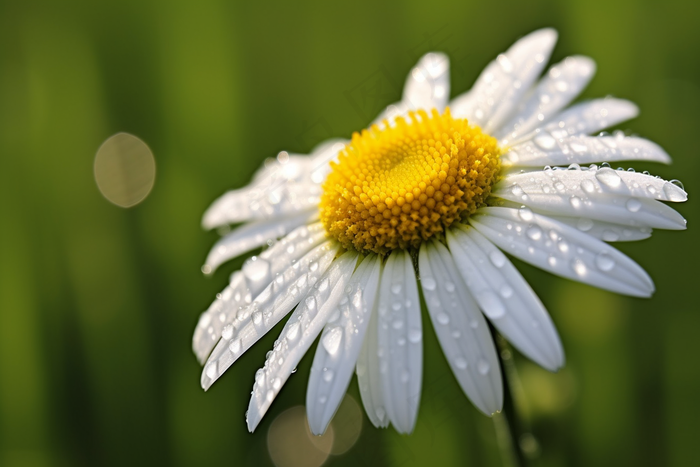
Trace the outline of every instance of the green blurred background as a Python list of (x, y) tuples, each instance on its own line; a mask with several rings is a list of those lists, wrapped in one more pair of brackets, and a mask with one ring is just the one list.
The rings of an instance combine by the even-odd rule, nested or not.
[[(643, 109), (639, 118), (620, 127), (660, 143), (674, 157), (674, 165), (632, 164), (668, 179), (680, 178), (694, 198), (699, 170), (697, 134), (700, 127), (700, 3), (688, 1), (485, 1), (376, 3), (123, 0), (114, 1), (0, 1), (0, 466), (139, 465), (271, 465), (267, 435), (272, 422), (287, 409), (303, 403), (311, 355), (307, 355), (255, 433), (247, 434), (244, 418), (254, 374), (274, 340), (274, 332), (248, 352), (206, 395), (199, 387), (200, 368), (189, 348), (196, 319), (243, 261), (232, 261), (210, 278), (203, 278), (199, 266), (218, 235), (200, 230), (201, 215), (210, 202), (227, 189), (244, 185), (263, 160), (282, 150), (304, 153), (329, 136), (346, 137), (367, 124), (385, 105), (399, 99), (405, 75), (425, 51), (444, 50), (452, 60), (452, 96), (467, 90), (485, 64), (519, 37), (538, 27), (553, 26), (561, 32), (553, 61), (578, 52), (595, 58), (599, 71), (583, 98), (613, 95), (633, 100)], [(551, 312), (567, 351), (567, 367), (553, 375), (513, 353), (515, 415), (528, 466), (581, 465), (699, 465), (700, 367), (696, 356), (700, 322), (697, 306), (697, 203), (676, 206), (689, 221), (689, 232), (658, 232), (647, 241), (617, 245), (649, 271), (658, 288), (652, 300), (622, 297), (554, 277), (523, 264), (518, 265)], [(358, 442), (344, 455), (330, 457), (326, 465), (501, 465), (503, 417), (494, 421), (479, 414), (461, 393), (430, 330), (426, 331), (424, 389), (416, 432), (409, 437), (373, 428), (365, 417)], [(142, 204), (127, 210), (109, 203), (98, 191), (93, 173), (94, 154), (105, 139), (121, 130), (138, 136), (152, 148), (157, 167), (155, 187)], [(348, 393), (360, 401), (355, 380)]]

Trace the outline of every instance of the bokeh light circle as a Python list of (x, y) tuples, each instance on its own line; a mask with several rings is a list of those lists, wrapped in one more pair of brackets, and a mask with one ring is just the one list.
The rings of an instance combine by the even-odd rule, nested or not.
[(94, 164), (94, 174), (97, 185), (103, 196), (115, 205), (126, 208), (131, 207), (141, 202), (147, 197), (154, 185), (156, 168), (153, 154), (149, 147), (138, 137), (123, 132), (116, 134), (105, 140), (96, 153)]

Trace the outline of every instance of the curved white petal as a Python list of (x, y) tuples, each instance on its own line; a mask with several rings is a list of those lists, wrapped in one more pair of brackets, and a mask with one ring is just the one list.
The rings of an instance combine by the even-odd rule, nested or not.
[(373, 425), (378, 428), (386, 428), (389, 424), (389, 420), (386, 409), (386, 403), (384, 399), (382, 387), (382, 374), (381, 376), (378, 355), (378, 331), (379, 321), (377, 316), (378, 301), (375, 300), (375, 305), (370, 317), (370, 320), (363, 344), (357, 361), (356, 370), (361, 399), (368, 417)]
[(669, 182), (647, 175), (602, 168), (597, 170), (548, 170), (508, 175), (494, 190), (493, 195), (511, 201), (524, 204), (538, 212), (573, 217), (581, 217), (623, 225), (678, 230), (686, 229), (686, 223), (682, 216), (673, 209), (655, 199), (682, 201), (688, 197), (680, 187)]
[(318, 210), (314, 208), (292, 216), (260, 220), (240, 226), (216, 242), (207, 256), (203, 270), (209, 274), (215, 271), (220, 265), (229, 260), (260, 246), (265, 245), (268, 241), (280, 238), (299, 226), (307, 224), (318, 219)]
[(383, 271), (379, 293), (378, 320), (378, 353), (384, 400), (389, 419), (399, 433), (410, 433), (414, 428), (420, 399), (422, 372), (422, 341), (409, 338), (417, 333), (422, 333), (419, 296), (411, 257), (405, 250), (394, 250), (388, 257)]
[(264, 186), (269, 185), (270, 181), (278, 178), (284, 172), (287, 179), (294, 179), (298, 177), (306, 171), (311, 161), (310, 157), (305, 155), (291, 154), (285, 151), (281, 151), (276, 158), (268, 158), (263, 164), (254, 174), (251, 181), (251, 185), (257, 185)]
[(520, 133), (520, 137), (511, 140), (510, 144), (514, 145), (532, 139), (540, 133), (544, 134), (548, 133), (556, 139), (560, 139), (569, 136), (578, 135), (593, 134), (607, 128), (636, 117), (639, 112), (638, 107), (630, 101), (609, 97), (582, 102), (574, 105), (558, 114), (554, 119), (536, 128), (531, 132), (527, 134)]
[(220, 197), (208, 208), (203, 217), (202, 224), (204, 228), (209, 229), (224, 225), (256, 219), (267, 219), (282, 216), (290, 215), (316, 207), (320, 201), (321, 189), (319, 185), (308, 181), (296, 182), (280, 179), (271, 186), (262, 188), (256, 185), (230, 191)]
[(478, 231), (503, 250), (522, 260), (554, 274), (618, 293), (643, 297), (649, 297), (654, 290), (653, 282), (646, 272), (632, 260), (611, 246), (574, 228), (533, 212), (528, 208), (515, 209), (495, 207), (481, 208), (470, 218), (470, 222)]
[(525, 93), (540, 74), (548, 60), (557, 38), (557, 33), (552, 29), (546, 28), (534, 32), (522, 38), (487, 66), (467, 95), (456, 98), (452, 112), (455, 117), (469, 119), (471, 123), (480, 126), (487, 134), (491, 134), (509, 118)]
[(343, 399), (353, 373), (374, 307), (380, 277), (381, 261), (378, 256), (373, 255), (364, 259), (353, 275), (336, 309), (325, 326), (316, 351), (307, 388), (306, 405), (308, 422), (312, 433), (319, 435), (323, 434)]
[(404, 116), (411, 110), (423, 109), (429, 112), (433, 107), (442, 113), (445, 108), (449, 98), (450, 87), (449, 74), (449, 58), (441, 53), (428, 53), (422, 57), (409, 74), (405, 84), (401, 101), (388, 106), (371, 122), (382, 127), (386, 119), (391, 126), (397, 117)]
[(625, 171), (592, 165), (590, 168), (576, 168), (568, 170), (554, 169), (509, 174), (500, 183), (494, 187), (494, 195), (518, 202), (525, 201), (521, 195), (546, 194), (560, 192), (581, 197), (596, 193), (601, 194), (615, 194), (633, 197), (654, 199), (662, 201), (683, 202), (687, 200), (687, 193), (679, 186), (657, 177), (642, 173)]
[(435, 108), (441, 113), (446, 106), (449, 96), (450, 89), (449, 72), (449, 59), (445, 54), (439, 53), (428, 53), (421, 58), (415, 67), (411, 70), (404, 87), (402, 102), (409, 102), (412, 109), (423, 109), (428, 111)]
[(595, 137), (578, 135), (558, 138), (547, 132), (543, 131), (529, 141), (513, 146), (501, 157), (505, 165), (526, 166), (565, 165), (573, 163), (583, 164), (629, 160), (640, 160), (670, 163), (671, 159), (665, 151), (656, 144), (646, 139), (635, 137), (626, 137), (621, 134), (614, 136), (599, 136)]
[(501, 145), (508, 145), (509, 141), (514, 141), (530, 132), (540, 125), (556, 116), (558, 111), (570, 103), (587, 86), (594, 74), (596, 68), (595, 63), (592, 59), (582, 56), (570, 56), (550, 68), (548, 72), (542, 79), (532, 94), (521, 106), (514, 117), (502, 127), (497, 129), (492, 135), (498, 139)]
[[(499, 362), (494, 343), (487, 324), (476, 303), (463, 282), (450, 252), (438, 241), (422, 244), (419, 254), (420, 281), (431, 320), (444, 353), (453, 372), (464, 392), (479, 410), (489, 416), (501, 410), (503, 402), (503, 389)], [(414, 339), (420, 340), (417, 334)]]
[(317, 282), (294, 312), (286, 324), (272, 351), (268, 355), (264, 367), (257, 372), (247, 415), (247, 424), (250, 432), (254, 431), (261, 419), (269, 408), (272, 402), (299, 362), (320, 332), (343, 295), (345, 294), (345, 288), (352, 275), (358, 257), (357, 253), (347, 252), (334, 261), (328, 270)]
[(584, 217), (572, 217), (548, 215), (549, 218), (553, 219), (576, 228), (580, 231), (601, 240), (608, 242), (613, 242), (636, 241), (645, 239), (650, 237), (652, 233), (652, 229), (648, 227), (636, 227), (618, 224), (609, 222), (594, 220)]
[(339, 247), (335, 242), (328, 241), (313, 249), (300, 260), (287, 268), (283, 273), (278, 275), (250, 304), (237, 311), (232, 322), (223, 328), (220, 340), (208, 359), (201, 376), (201, 386), (206, 390), (246, 351), (282, 319), (316, 283), (333, 261)]
[(232, 320), (231, 315), (239, 308), (248, 304), (252, 301), (252, 295), (246, 283), (245, 277), (242, 271), (237, 271), (231, 275), (230, 283), (217, 297), (207, 310), (201, 314), (193, 336), (192, 348), (200, 364), (204, 363), (220, 337), (222, 329)]
[(456, 228), (447, 230), (448, 245), (461, 275), (484, 313), (498, 330), (517, 348), (528, 357), (550, 371), (556, 371), (564, 365), (564, 354), (559, 337), (549, 315), (539, 299), (521, 275), (503, 253), (472, 227), (457, 224)]
[(204, 363), (214, 346), (218, 341), (225, 326), (233, 321), (239, 309), (249, 304), (264, 288), (268, 286), (274, 277), (296, 262), (325, 239), (325, 231), (321, 223), (299, 227), (256, 257), (251, 258), (245, 263), (242, 271), (234, 272), (231, 277), (230, 284), (218, 295), (216, 299), (201, 316), (193, 337), (193, 349), (200, 362)]

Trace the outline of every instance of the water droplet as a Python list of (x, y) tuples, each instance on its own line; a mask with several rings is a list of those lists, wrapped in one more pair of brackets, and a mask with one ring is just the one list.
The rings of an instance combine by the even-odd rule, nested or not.
[(609, 187), (614, 188), (619, 187), (622, 182), (622, 180), (618, 173), (610, 168), (609, 163), (606, 168), (604, 162), (601, 169), (596, 172), (595, 177), (603, 184)]
[(542, 231), (540, 227), (536, 225), (531, 225), (527, 230), (527, 236), (531, 239), (535, 241), (537, 241), (541, 239), (542, 235)]
[(576, 225), (579, 230), (583, 232), (586, 232), (590, 230), (594, 227), (594, 223), (593, 220), (586, 218), (579, 218), (577, 221)]
[(406, 383), (408, 383), (410, 379), (410, 374), (408, 370), (404, 369), (401, 373), (400, 377), (400, 381), (405, 384)]
[(475, 295), (485, 315), (491, 319), (498, 319), (505, 315), (506, 309), (499, 297), (491, 290), (483, 290)]
[(455, 291), (455, 285), (451, 282), (447, 281), (444, 285), (447, 292), (451, 293)]
[(450, 320), (449, 316), (446, 313), (442, 312), (441, 312), (436, 317), (439, 324), (444, 325), (445, 325), (449, 324)]
[(408, 332), (408, 340), (412, 343), (418, 343), (421, 341), (422, 337), (422, 333), (421, 329), (414, 328), (410, 328)]
[(611, 255), (606, 252), (602, 252), (597, 255), (595, 261), (596, 265), (600, 270), (605, 272), (609, 271), (613, 269), (615, 265), (615, 260)]
[(430, 291), (434, 291), (436, 287), (436, 281), (431, 277), (422, 277), (421, 280), (422, 285), (424, 289)]
[(583, 276), (587, 273), (587, 269), (584, 263), (579, 259), (575, 259), (571, 261), (571, 266), (575, 273), (579, 276)]
[(501, 287), (500, 292), (501, 296), (505, 299), (509, 298), (513, 295), (514, 291), (513, 290), (509, 285), (505, 284)]
[(498, 268), (501, 268), (506, 262), (506, 258), (504, 254), (499, 250), (494, 250), (489, 253), (489, 257), (492, 264)]
[(296, 321), (291, 324), (290, 324), (285, 337), (286, 337), (288, 341), (293, 342), (299, 337), (300, 323), (299, 321)]
[(255, 325), (259, 325), (261, 323), (262, 319), (262, 313), (258, 311), (255, 311), (252, 316), (253, 322)]
[(454, 362), (456, 367), (463, 370), (467, 368), (468, 366), (467, 360), (461, 357), (457, 357)]
[(239, 339), (234, 339), (236, 340), (232, 340), (229, 344), (229, 349), (231, 353), (235, 355), (236, 354), (241, 351), (241, 340)]
[(273, 389), (278, 390), (279, 390), (281, 386), (281, 382), (280, 378), (274, 378), (272, 381), (272, 385)]
[(679, 186), (675, 185), (672, 180), (671, 182), (666, 182), (663, 187), (663, 191), (669, 201), (677, 202), (681, 202), (686, 200), (686, 196), (683, 190), (682, 184)]
[(394, 294), (398, 294), (401, 292), (402, 288), (402, 284), (398, 283), (394, 283), (396, 284), (391, 285), (391, 292)]
[(270, 263), (264, 259), (253, 256), (246, 261), (243, 266), (242, 270), (244, 274), (247, 279), (254, 282), (262, 280), (268, 276), (270, 269)]
[(216, 362), (212, 362), (207, 365), (205, 372), (207, 376), (211, 379), (214, 379), (217, 375), (217, 366)]
[(595, 185), (591, 180), (585, 179), (587, 180), (583, 180), (580, 184), (582, 190), (587, 193), (593, 193), (595, 190)]
[(316, 301), (314, 297), (312, 296), (308, 296), (305, 300), (305, 304), (308, 310), (314, 310), (316, 307)]
[(637, 212), (641, 209), (642, 205), (640, 201), (638, 199), (634, 198), (629, 198), (625, 205), (627, 209), (631, 212)]
[(334, 327), (325, 333), (322, 339), (323, 346), (328, 353), (333, 356), (337, 353), (341, 343), (343, 335), (342, 328), (340, 327)]
[(518, 212), (519, 216), (523, 221), (528, 222), (532, 221), (534, 217), (533, 213), (532, 212), (528, 207), (522, 206), (519, 210)]
[(267, 391), (266, 396), (266, 400), (269, 404), (270, 403), (274, 400), (275, 392), (271, 389)]
[(401, 329), (402, 328), (404, 323), (403, 320), (397, 319), (392, 323), (392, 327), (397, 330)]
[(580, 198), (576, 196), (571, 196), (569, 200), (569, 201), (571, 205), (574, 209), (578, 209), (581, 207), (582, 203), (581, 198)]
[(326, 382), (331, 382), (334, 376), (334, 374), (333, 370), (325, 368), (324, 367), (323, 380)]
[(318, 262), (314, 261), (311, 261), (308, 266), (310, 271), (313, 272), (314, 272), (318, 269), (319, 265)]
[(478, 372), (482, 375), (484, 375), (488, 374), (490, 370), (490, 366), (488, 362), (484, 359), (479, 359), (478, 363), (477, 364), (477, 368)]
[(535, 137), (534, 141), (536, 145), (543, 149), (548, 150), (554, 148), (556, 144), (556, 140), (552, 136), (548, 134), (544, 134), (539, 136)]

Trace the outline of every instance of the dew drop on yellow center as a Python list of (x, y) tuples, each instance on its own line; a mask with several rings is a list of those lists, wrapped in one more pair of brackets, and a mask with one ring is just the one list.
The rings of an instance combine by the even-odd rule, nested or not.
[(328, 233), (346, 247), (362, 251), (385, 254), (396, 248), (418, 247), (421, 242), (445, 231), (453, 222), (463, 220), (485, 203), (500, 172), (500, 154), (496, 139), (483, 133), (478, 126), (470, 126), (466, 119), (454, 119), (448, 109), (441, 116), (435, 109), (429, 114), (425, 111), (410, 112), (405, 118), (398, 118), (392, 127), (385, 121), (382, 128), (374, 125), (369, 129), (353, 135), (352, 139), (341, 152), (324, 184), (320, 207), (321, 219)]

